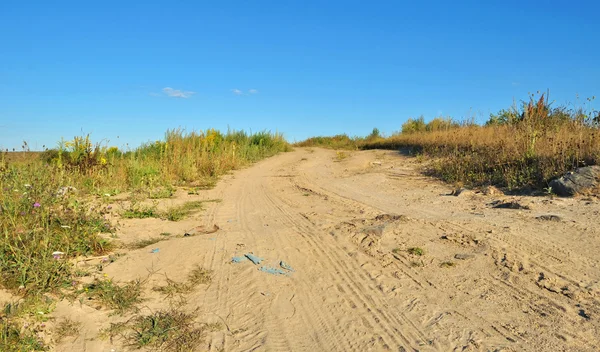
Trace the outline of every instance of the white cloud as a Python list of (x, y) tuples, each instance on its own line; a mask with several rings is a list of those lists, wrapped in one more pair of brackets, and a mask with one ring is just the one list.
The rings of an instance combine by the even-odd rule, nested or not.
[(243, 95), (243, 92), (241, 90), (237, 89), (233, 89), (231, 90), (233, 94), (238, 95)]
[(167, 87), (166, 87), (162, 89), (163, 93), (170, 97), (181, 98), (190, 98), (196, 92), (188, 91), (184, 91)]
[(256, 89), (251, 89), (247, 92), (250, 94), (258, 94), (258, 90)]

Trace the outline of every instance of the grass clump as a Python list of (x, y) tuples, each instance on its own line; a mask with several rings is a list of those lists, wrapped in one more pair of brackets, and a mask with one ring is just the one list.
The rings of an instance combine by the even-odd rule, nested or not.
[(417, 256), (423, 256), (425, 253), (423, 249), (419, 247), (410, 247), (412, 248), (408, 248), (407, 251), (409, 254)]
[(183, 219), (187, 216), (195, 211), (202, 209), (203, 201), (190, 201), (192, 202), (187, 202), (182, 205), (169, 208), (162, 214), (161, 213), (162, 217), (170, 221), (179, 221)]
[(155, 206), (147, 206), (133, 205), (128, 209), (124, 210), (121, 214), (122, 217), (126, 219), (137, 219), (154, 218), (158, 218), (161, 216)]
[(152, 289), (163, 294), (167, 296), (167, 298), (172, 298), (178, 294), (187, 294), (189, 293), (198, 286), (204, 284), (210, 284), (212, 280), (212, 271), (199, 266), (195, 266), (189, 274), (186, 282), (179, 282), (172, 280), (167, 277), (166, 280), (167, 282), (165, 286), (157, 286)]
[(141, 287), (142, 283), (138, 280), (135, 280), (122, 285), (118, 285), (109, 279), (103, 280), (96, 279), (92, 284), (87, 285), (84, 289), (84, 291), (90, 299), (95, 299), (108, 308), (116, 310), (119, 314), (136, 309), (136, 305), (142, 301), (141, 297)]
[(113, 324), (106, 332), (111, 339), (118, 337), (122, 338), (130, 347), (138, 348), (149, 348), (163, 351), (174, 352), (192, 351), (197, 349), (204, 340), (207, 332), (220, 327), (220, 325), (210, 324), (202, 324), (195, 321), (195, 312), (189, 313), (173, 309), (169, 310), (160, 310), (151, 314), (137, 316), (130, 320), (124, 323)]

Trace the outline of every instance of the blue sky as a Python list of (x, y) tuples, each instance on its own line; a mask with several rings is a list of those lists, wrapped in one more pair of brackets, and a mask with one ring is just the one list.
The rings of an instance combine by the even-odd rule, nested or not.
[(423, 114), (428, 119), (441, 115), (462, 119), (471, 116), (483, 122), (489, 114), (527, 97), (528, 92), (550, 89), (551, 98), (561, 103), (583, 104), (585, 98), (600, 94), (600, 27), (596, 24), (600, 6), (596, 1), (561, 2), (503, 1), (436, 2), (372, 1), (276, 1), (0, 1), (0, 148), (19, 148), (25, 139), (34, 149), (54, 145), (59, 139), (90, 132), (95, 141), (104, 140), (111, 145), (135, 147), (144, 142), (162, 138), (168, 128), (203, 129), (209, 128), (281, 131), (293, 142), (310, 136), (343, 133), (366, 136), (374, 126), (388, 134), (399, 130), (405, 119)]

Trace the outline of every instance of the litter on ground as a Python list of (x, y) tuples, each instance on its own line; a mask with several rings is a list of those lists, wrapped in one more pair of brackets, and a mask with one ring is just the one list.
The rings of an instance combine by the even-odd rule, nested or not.
[(233, 263), (240, 263), (244, 261), (249, 260), (244, 256), (240, 256), (242, 257), (233, 257), (231, 261)]
[(293, 272), (295, 271), (291, 266), (283, 261), (280, 261), (280, 267), (286, 270)]
[(249, 260), (253, 262), (253, 264), (257, 265), (261, 263), (264, 259), (256, 256), (250, 253), (246, 254), (245, 253), (245, 257), (249, 259)]

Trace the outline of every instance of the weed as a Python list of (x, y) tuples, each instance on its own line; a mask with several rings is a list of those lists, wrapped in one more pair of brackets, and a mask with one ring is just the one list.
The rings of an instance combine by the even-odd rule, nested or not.
[(440, 267), (445, 268), (453, 267), (457, 264), (456, 263), (449, 261), (445, 261), (440, 264)]
[(121, 216), (126, 219), (131, 219), (138, 218), (136, 219), (153, 218), (159, 218), (160, 214), (157, 210), (155, 206), (140, 206), (134, 205), (122, 212)]
[(111, 338), (120, 337), (124, 339), (129, 346), (137, 348), (149, 348), (175, 352), (196, 350), (203, 341), (207, 332), (217, 327), (213, 325), (201, 324), (194, 321), (195, 312), (187, 313), (178, 310), (172, 309), (170, 310), (161, 310), (149, 315), (145, 315), (137, 316), (130, 320), (124, 323), (113, 324), (106, 332)]
[(162, 217), (170, 221), (180, 221), (193, 212), (202, 208), (203, 201), (190, 201), (192, 202), (187, 202), (180, 206), (172, 207), (167, 209), (162, 215)]
[(199, 266), (195, 266), (189, 274), (187, 281), (182, 283), (166, 278), (167, 284), (163, 286), (154, 287), (153, 290), (160, 292), (167, 296), (167, 298), (173, 298), (177, 294), (186, 294), (191, 292), (195, 288), (199, 285), (204, 284), (209, 284), (212, 280), (212, 271), (203, 268)]
[(90, 299), (95, 299), (107, 307), (115, 310), (120, 314), (130, 310), (136, 310), (136, 304), (141, 302), (141, 283), (139, 280), (135, 280), (122, 285), (115, 284), (111, 279), (101, 280), (96, 279), (93, 283), (86, 286), (84, 290), (87, 295)]
[(408, 248), (407, 251), (409, 254), (419, 256), (423, 256), (425, 253), (423, 249), (418, 247), (410, 247), (412, 248)]
[(212, 271), (207, 269), (205, 269), (199, 266), (195, 266), (190, 273), (188, 277), (188, 279), (189, 283), (195, 287), (195, 286), (203, 284), (209, 284), (212, 280)]

